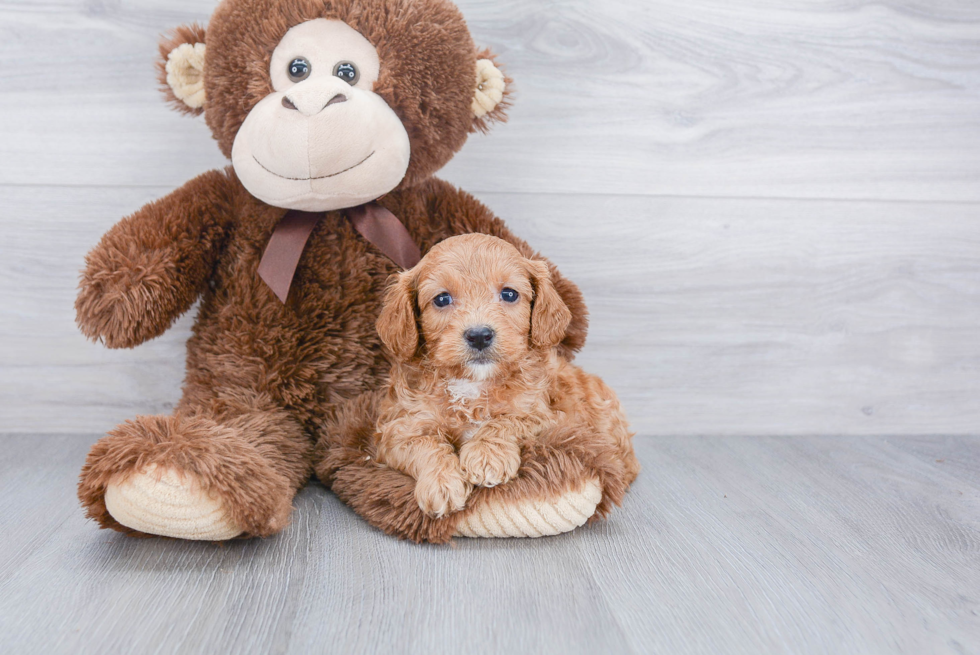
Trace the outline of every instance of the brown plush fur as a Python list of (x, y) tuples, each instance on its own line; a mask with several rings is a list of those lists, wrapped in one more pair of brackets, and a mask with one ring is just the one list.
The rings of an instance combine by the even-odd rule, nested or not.
[[(509, 243), (489, 235), (472, 234), (453, 237), (436, 245), (416, 267), (401, 274), (387, 292), (378, 324), (379, 335), (396, 359), (377, 426), (377, 460), (416, 479), (415, 497), (424, 513), (437, 518), (463, 509), (473, 487), (492, 487), (509, 482), (517, 475), (523, 449), (534, 446), (541, 431), (567, 426), (608, 436), (599, 446), (613, 448), (612, 457), (623, 457), (625, 484), (631, 483), (638, 469), (630, 441), (632, 436), (617, 398), (599, 378), (587, 374), (557, 355), (556, 350), (572, 315), (554, 289), (546, 263), (525, 258)], [(467, 341), (467, 332), (476, 329), (491, 330), (491, 340), (477, 348)], [(444, 306), (436, 306), (433, 299), (442, 296), (452, 299)]]
[[(259, 259), (284, 211), (251, 197), (230, 169), (206, 173), (116, 224), (87, 257), (76, 305), (77, 321), (84, 334), (111, 347), (133, 347), (162, 333), (200, 297), (201, 304), (188, 348), (184, 394), (173, 416), (139, 417), (116, 428), (94, 446), (81, 473), (78, 495), (89, 514), (103, 526), (128, 532), (105, 511), (105, 485), (155, 464), (195, 474), (209, 491), (217, 494), (248, 535), (270, 535), (285, 526), (293, 495), (308, 479), (314, 463), (313, 445), (324, 422), (339, 421), (355, 430), (335, 430), (321, 442), (321, 474), (337, 493), (371, 521), (381, 521), (403, 536), (439, 540), (452, 532), (443, 523), (421, 521), (398, 493), (406, 481), (347, 459), (351, 453), (362, 450), (357, 412), (372, 410), (371, 400), (351, 400), (377, 389), (389, 371), (375, 327), (386, 279), (398, 268), (356, 232), (341, 212), (328, 212), (313, 231), (300, 262), (287, 303), (282, 304), (256, 274)], [(402, 118), (411, 139), (411, 163), (403, 184), (379, 202), (401, 220), (424, 253), (441, 240), (457, 234), (484, 232), (514, 243), (525, 257), (536, 255), (473, 197), (429, 176), (452, 157), (472, 129), (479, 128), (470, 111), (477, 51), (456, 8), (445, 0), (227, 0), (218, 7), (206, 30), (206, 120), (226, 155), (247, 112), (270, 90), (269, 56), (287, 28), (313, 17), (341, 17), (377, 46), (383, 69), (375, 89)], [(492, 492), (554, 494), (589, 470), (619, 483), (625, 479), (601, 448), (593, 434), (557, 431), (529, 450), (518, 482)], [(577, 287), (551, 269), (556, 288), (574, 317), (559, 350), (569, 356), (585, 343), (588, 316)], [(202, 37), (199, 26), (177, 31), (163, 49)], [(619, 499), (614, 482), (608, 500)]]

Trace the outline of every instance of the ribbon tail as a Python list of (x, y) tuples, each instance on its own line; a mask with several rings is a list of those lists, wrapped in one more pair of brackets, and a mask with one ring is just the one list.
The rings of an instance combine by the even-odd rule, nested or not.
[(323, 214), (293, 210), (287, 213), (276, 227), (268, 243), (258, 266), (258, 275), (281, 301), (285, 303), (300, 259), (310, 236)]
[(421, 260), (421, 253), (419, 247), (412, 238), (404, 224), (390, 211), (375, 202), (347, 209), (346, 215), (358, 233), (390, 259), (404, 269), (410, 269)]

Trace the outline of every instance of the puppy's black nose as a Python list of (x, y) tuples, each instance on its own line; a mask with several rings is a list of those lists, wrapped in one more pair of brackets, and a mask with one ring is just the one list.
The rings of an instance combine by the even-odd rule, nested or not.
[(477, 350), (483, 350), (491, 345), (495, 334), (493, 330), (487, 326), (471, 328), (466, 330), (463, 335), (465, 339), (471, 347)]

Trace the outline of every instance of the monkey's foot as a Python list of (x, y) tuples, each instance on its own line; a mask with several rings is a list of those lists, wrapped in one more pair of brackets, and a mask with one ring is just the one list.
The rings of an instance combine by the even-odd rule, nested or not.
[(151, 464), (142, 472), (134, 473), (108, 484), (105, 490), (105, 505), (111, 516), (123, 526), (149, 534), (192, 540), (220, 541), (233, 538), (245, 531), (236, 525), (220, 500), (207, 492), (193, 474)]
[(602, 488), (598, 478), (589, 478), (580, 489), (566, 492), (555, 500), (542, 501), (530, 499), (515, 501), (507, 501), (491, 498), (473, 508), (472, 512), (462, 515), (456, 527), (454, 536), (487, 538), (552, 536), (573, 530), (585, 524), (593, 515), (602, 498)]
[(269, 454), (253, 445), (248, 437), (255, 421), (246, 415), (224, 424), (202, 415), (140, 416), (119, 426), (93, 445), (80, 476), (78, 495), (90, 518), (97, 520), (102, 527), (122, 531), (200, 540), (224, 540), (244, 533), (249, 536), (270, 536), (287, 526), (295, 491)]

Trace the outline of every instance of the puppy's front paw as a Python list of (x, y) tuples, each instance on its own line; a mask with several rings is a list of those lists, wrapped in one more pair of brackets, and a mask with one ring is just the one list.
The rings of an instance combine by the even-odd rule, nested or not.
[(467, 481), (476, 486), (493, 487), (507, 482), (516, 476), (520, 465), (520, 450), (517, 444), (509, 442), (496, 442), (484, 440), (472, 440), (461, 447), (459, 453), (460, 464)]
[(428, 515), (436, 518), (440, 518), (450, 513), (462, 510), (465, 506), (466, 501), (472, 490), (472, 486), (465, 480), (455, 460), (452, 465), (447, 465), (440, 469), (430, 471), (418, 478), (416, 482), (415, 495), (420, 508)]

